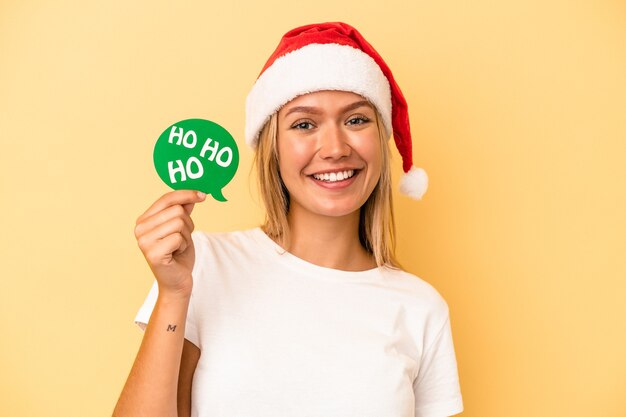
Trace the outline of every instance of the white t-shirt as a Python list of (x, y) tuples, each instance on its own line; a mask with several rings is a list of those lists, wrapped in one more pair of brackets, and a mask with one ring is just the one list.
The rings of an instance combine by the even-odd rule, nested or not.
[[(463, 410), (447, 304), (433, 287), (419, 278), (404, 271), (380, 268), (359, 272), (343, 271), (317, 266), (287, 253), (259, 228), (245, 231), (213, 234), (193, 232), (196, 260), (193, 271), (194, 282), (184, 337), (201, 349), (201, 355), (194, 375), (192, 389), (192, 417), (275, 417), (279, 416), (318, 417), (440, 417), (455, 415)], [(148, 321), (158, 294), (156, 281), (134, 320), (143, 328)]]

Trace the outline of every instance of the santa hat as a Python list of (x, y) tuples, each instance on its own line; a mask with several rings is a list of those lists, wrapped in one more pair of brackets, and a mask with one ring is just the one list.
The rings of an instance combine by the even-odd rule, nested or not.
[(286, 33), (262, 70), (246, 100), (246, 120), (245, 135), (246, 141), (252, 148), (256, 148), (260, 132), (272, 114), (276, 113), (281, 107), (296, 97), (307, 93), (324, 90), (336, 90), (354, 92), (368, 99), (380, 112), (387, 137), (393, 133), (396, 146), (402, 157), (404, 175), (400, 182), (400, 192), (416, 199), (421, 199), (428, 186), (428, 178), (424, 170), (413, 166), (412, 157), (412, 146), (407, 103), (389, 68), (381, 57), (356, 29), (343, 22), (333, 22), (301, 26)]

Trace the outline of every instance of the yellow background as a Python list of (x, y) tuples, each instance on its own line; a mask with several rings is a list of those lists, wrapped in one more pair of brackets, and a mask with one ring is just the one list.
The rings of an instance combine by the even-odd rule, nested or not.
[[(229, 203), (206, 201), (193, 212), (197, 227), (211, 232), (253, 227), (263, 219), (253, 177), (248, 176), (252, 153), (243, 145), (244, 97), (284, 31), (305, 23), (342, 20), (355, 25), (388, 61), (409, 102), (416, 163), (430, 174), (431, 185), (422, 203), (396, 196), (400, 261), (412, 272), (432, 283), (450, 304), (466, 417), (626, 416), (626, 4), (622, 1), (364, 1), (264, 2), (76, 1), (3, 1), (0, 5), (0, 257), (0, 416), (110, 416), (143, 334), (132, 321), (153, 280), (132, 236), (135, 218), (165, 190), (151, 164), (152, 146), (164, 127), (189, 117), (209, 118), (223, 125), (240, 141), (241, 163), (237, 177), (223, 191)], [(401, 170), (394, 148), (395, 181)]]

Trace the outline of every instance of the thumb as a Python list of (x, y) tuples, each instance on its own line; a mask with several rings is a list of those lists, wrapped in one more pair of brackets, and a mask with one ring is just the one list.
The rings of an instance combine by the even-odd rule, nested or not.
[(184, 204), (183, 207), (187, 214), (190, 215), (193, 210), (195, 203), (187, 203), (189, 204)]
[[(192, 212), (194, 208), (196, 203), (186, 203), (188, 204), (183, 204), (183, 208), (189, 216)], [(203, 200), (200, 201), (204, 201), (205, 197), (206, 199), (206, 194), (202, 192), (198, 192), (198, 196)]]

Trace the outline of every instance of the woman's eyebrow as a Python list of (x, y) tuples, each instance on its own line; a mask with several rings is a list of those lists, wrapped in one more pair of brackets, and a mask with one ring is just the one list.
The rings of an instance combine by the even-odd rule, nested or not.
[(342, 109), (342, 112), (347, 112), (353, 110), (362, 106), (366, 106), (372, 108), (372, 106), (370, 102), (366, 100), (362, 100), (353, 103), (347, 106)]
[(288, 116), (292, 113), (297, 112), (313, 114), (320, 114), (322, 113), (320, 109), (316, 107), (304, 106), (297, 106), (292, 108), (286, 113), (284, 117)]
[[(313, 114), (321, 114), (322, 112), (318, 107), (304, 106), (297, 106), (288, 110), (284, 117), (288, 116), (292, 113), (299, 112)], [(341, 113), (347, 112), (353, 110), (362, 106), (367, 106), (373, 108), (369, 101), (365, 100), (361, 100), (350, 104), (341, 109)]]

